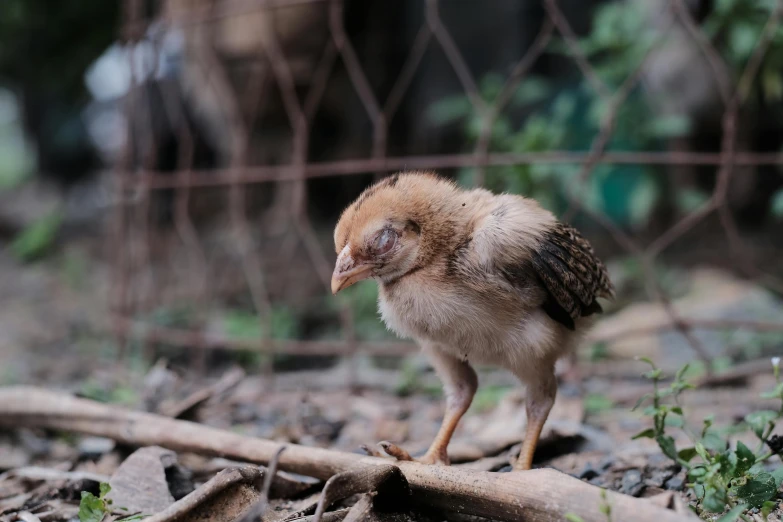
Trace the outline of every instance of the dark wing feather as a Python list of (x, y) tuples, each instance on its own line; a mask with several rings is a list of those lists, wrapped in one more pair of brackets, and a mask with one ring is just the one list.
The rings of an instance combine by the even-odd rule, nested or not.
[(556, 227), (544, 234), (537, 249), (532, 256), (532, 264), (548, 295), (543, 307), (548, 315), (568, 328), (573, 329), (577, 318), (591, 315), (602, 311), (596, 297), (614, 297), (614, 290), (604, 265), (596, 256), (591, 246), (576, 229), (559, 222)]

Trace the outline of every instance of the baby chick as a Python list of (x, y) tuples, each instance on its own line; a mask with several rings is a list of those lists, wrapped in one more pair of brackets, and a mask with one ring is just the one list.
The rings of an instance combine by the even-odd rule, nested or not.
[[(495, 195), (485, 189), (463, 190), (450, 181), (430, 173), (412, 172), (392, 175), (370, 187), (342, 213), (334, 233), (337, 260), (331, 282), (333, 294), (363, 279), (374, 278), (379, 284), (379, 311), (386, 325), (399, 336), (414, 339), (428, 355), (445, 388), (446, 412), (439, 433), (420, 462), (449, 465), (447, 446), (459, 421), (470, 405), (479, 382), (471, 363), (499, 365), (510, 370), (527, 386), (526, 404), (527, 422), (525, 438), (514, 470), (529, 470), (540, 433), (555, 400), (557, 384), (554, 372), (555, 361), (573, 348), (595, 314), (602, 311), (596, 297), (613, 298), (613, 289), (605, 268), (587, 241), (574, 229), (562, 223), (533, 200), (514, 195)], [(393, 444), (382, 441), (383, 450), (401, 460), (412, 460), (407, 452)]]

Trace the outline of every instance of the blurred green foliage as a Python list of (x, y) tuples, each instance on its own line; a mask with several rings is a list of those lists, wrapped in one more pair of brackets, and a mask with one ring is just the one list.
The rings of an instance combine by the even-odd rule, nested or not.
[(439, 398), (443, 396), (443, 389), (439, 382), (430, 384), (425, 383), (424, 374), (424, 369), (413, 359), (408, 358), (403, 361), (402, 367), (400, 368), (398, 382), (395, 389), (395, 393), (400, 396), (408, 396), (414, 394), (420, 394), (429, 396), (433, 398)]
[(772, 206), (772, 211), (777, 220), (783, 220), (783, 190), (779, 190), (775, 195), (773, 199)]
[[(37, 168), (41, 174), (62, 180), (78, 180), (98, 166), (98, 157), (88, 135), (81, 113), (90, 100), (83, 76), (88, 67), (117, 39), (117, 25), (120, 20), (121, 2), (98, 0), (63, 1), (37, 0), (1, 0), (0, 5), (0, 86), (17, 93), (26, 135), (35, 147), (17, 147), (16, 151), (6, 154), (13, 143), (4, 141), (5, 136), (0, 135), (0, 186), (9, 169), (19, 174), (29, 168)], [(37, 165), (30, 166), (33, 156)]]
[[(708, 36), (718, 45), (718, 49), (731, 67), (730, 73), (737, 77), (755, 51), (763, 30), (773, 11), (777, 6), (777, 0), (716, 0), (713, 11), (704, 24), (704, 29)], [(773, 35), (762, 62), (758, 77), (759, 91), (765, 101), (776, 102), (783, 98), (783, 27), (778, 26)]]
[(125, 405), (132, 406), (138, 402), (138, 393), (132, 388), (125, 385), (109, 385), (100, 382), (94, 379), (89, 379), (82, 383), (79, 393), (82, 397), (88, 398), (99, 402)]
[(264, 331), (266, 324), (260, 320), (258, 315), (248, 311), (239, 309), (232, 309), (224, 311), (222, 315), (222, 323), (223, 329), (228, 336), (239, 339), (254, 339), (269, 338), (277, 340), (293, 339), (299, 337), (299, 319), (291, 310), (283, 306), (273, 306), (270, 312), (269, 323), (269, 332)]
[(91, 259), (86, 251), (77, 247), (67, 247), (64, 251), (59, 260), (60, 266), (60, 276), (64, 284), (70, 288), (76, 290), (86, 288), (89, 283)]
[[(215, 312), (216, 319), (221, 331), (229, 338), (240, 340), (286, 340), (302, 338), (302, 317), (286, 306), (277, 304), (272, 307), (268, 320), (263, 319), (253, 311), (243, 308), (226, 308)], [(204, 312), (184, 303), (178, 306), (168, 306), (159, 308), (152, 312), (149, 321), (158, 326), (186, 329), (201, 329), (205, 320)], [(237, 363), (247, 367), (254, 367), (270, 359), (268, 354), (256, 351), (239, 351), (234, 354)], [(288, 357), (280, 354), (274, 356), (275, 363), (283, 361)]]
[(471, 410), (478, 412), (484, 412), (495, 408), (509, 391), (513, 389), (511, 386), (499, 385), (490, 385), (481, 387), (477, 390), (471, 405)]
[(55, 211), (35, 221), (24, 229), (15, 237), (10, 246), (11, 253), (18, 259), (24, 262), (33, 261), (43, 255), (54, 243), (56, 239), (62, 223), (62, 215), (59, 211)]
[[(396, 339), (395, 335), (388, 331), (379, 317), (377, 305), (378, 299), (378, 285), (372, 281), (367, 281), (352, 286), (343, 291), (337, 296), (341, 304), (346, 304), (351, 310), (356, 338), (360, 341), (379, 341)], [(327, 297), (336, 313), (339, 303), (331, 296)]]
[[(590, 210), (602, 212), (621, 226), (634, 227), (645, 225), (663, 196), (663, 176), (656, 176), (655, 167), (640, 165), (598, 165), (584, 187), (573, 182), (581, 167), (572, 164), (539, 163), (528, 165), (492, 167), (486, 169), (485, 184), (492, 190), (523, 194), (533, 197), (558, 214), (566, 209), (570, 199), (577, 199)], [(608, 115), (609, 103), (597, 95), (589, 81), (580, 76), (576, 81), (565, 79), (555, 83), (531, 75), (520, 83), (508, 106), (495, 121), (491, 129), (490, 151), (511, 153), (531, 153), (561, 150), (587, 151)], [(660, 9), (642, 1), (606, 2), (595, 9), (590, 32), (578, 40), (578, 45), (590, 62), (597, 76), (612, 92), (616, 92), (639, 65), (652, 47), (665, 42), (666, 34), (651, 21), (650, 9)], [(636, 86), (617, 112), (612, 135), (606, 147), (606, 151), (647, 151), (664, 150), (668, 140), (686, 136), (691, 132), (692, 123), (688, 114), (664, 114), (652, 93)], [(703, 26), (726, 59), (732, 76), (738, 77), (751, 55), (775, 4), (775, 0), (718, 0)], [(428, 108), (428, 118), (435, 125), (459, 125), (474, 146), (484, 126), (484, 115), (476, 113), (464, 94), (441, 99)], [(766, 100), (779, 100), (783, 91), (783, 30), (782, 26), (776, 32), (761, 69), (762, 92)], [(682, 212), (690, 212), (704, 204), (708, 195), (689, 188), (678, 193), (674, 203)], [(504, 78), (491, 72), (480, 80), (480, 95), (491, 105), (503, 88)], [(570, 51), (564, 41), (555, 41), (549, 52), (568, 55)], [(469, 168), (461, 171), (459, 178), (463, 184), (471, 185), (475, 171)], [(782, 192), (776, 196), (773, 212), (783, 217), (783, 196)], [(675, 91), (657, 96), (678, 96)]]
[(9, 91), (0, 89), (0, 191), (15, 187), (30, 177), (35, 166), (34, 151), (25, 138), (23, 126), (17, 98)]
[(589, 414), (594, 414), (610, 410), (615, 406), (614, 401), (609, 397), (605, 395), (596, 393), (589, 393), (584, 398), (583, 403), (585, 411)]
[(83, 0), (76, 2), (54, 2), (46, 0), (3, 0), (0, 4), (0, 80), (5, 83), (20, 84), (50, 93), (59, 92), (72, 99), (83, 98), (85, 90), (82, 75), (92, 61), (116, 38), (120, 3), (101, 0)]

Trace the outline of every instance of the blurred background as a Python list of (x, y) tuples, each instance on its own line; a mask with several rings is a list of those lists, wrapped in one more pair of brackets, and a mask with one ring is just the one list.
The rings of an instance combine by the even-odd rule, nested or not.
[[(277, 435), (287, 407), (251, 402), (291, 392), (300, 407), (310, 390), (360, 394), (369, 389), (384, 389), (380, 396), (425, 400), (434, 430), (439, 412), (438, 383), (412, 344), (391, 337), (376, 315), (377, 286), (363, 283), (333, 298), (328, 287), (334, 260), (332, 230), (341, 210), (372, 182), (401, 169), (433, 169), (466, 185), (532, 196), (585, 234), (608, 265), (619, 296), (579, 351), (583, 409), (596, 415), (622, 404), (640, 371), (632, 357), (644, 355), (671, 370), (690, 360), (692, 374), (705, 376), (781, 352), (783, 335), (783, 29), (775, 0), (396, 0), (152, 0), (52, 2), (41, 0), (3, 0), (0, 9), (0, 384), (32, 383), (69, 389), (87, 397), (154, 409), (156, 393), (171, 397), (237, 370), (252, 386), (223, 420), (264, 436)], [(405, 420), (417, 402), (361, 413), (377, 424), (348, 433), (345, 416), (324, 414), (284, 437), (354, 447), (357, 440), (416, 438)], [(477, 409), (494, 407), (516, 384), (510, 375), (484, 368)]]

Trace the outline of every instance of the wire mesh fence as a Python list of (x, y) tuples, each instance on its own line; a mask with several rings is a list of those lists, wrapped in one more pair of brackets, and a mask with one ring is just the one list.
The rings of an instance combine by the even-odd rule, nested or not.
[[(405, 22), (408, 46), (393, 66), (372, 55), (372, 27), (348, 27), (347, 9), (359, 9), (355, 3), (338, 0), (166, 0), (151, 6), (139, 0), (125, 1), (123, 38), (136, 51), (130, 54), (133, 88), (124, 103), (128, 134), (113, 175), (120, 198), (109, 235), (113, 264), (112, 315), (117, 336), (149, 346), (161, 344), (200, 349), (232, 349), (279, 355), (401, 355), (416, 348), (393, 340), (369, 340), (358, 331), (354, 308), (346, 299), (327, 299), (333, 260), (330, 234), (337, 209), (372, 179), (403, 169), (460, 171), (466, 184), (487, 185), (489, 175), (514, 176), (527, 167), (549, 166), (567, 175), (560, 216), (568, 221), (578, 216), (593, 227), (589, 237), (610, 239), (611, 248), (639, 260), (648, 297), (664, 306), (667, 322), (618, 333), (627, 337), (667, 329), (679, 332), (705, 363), (711, 356), (692, 330), (745, 327), (766, 331), (783, 331), (783, 323), (740, 320), (697, 321), (683, 318), (656, 276), (656, 260), (704, 222), (715, 221), (735, 270), (781, 293), (783, 283), (757, 266), (755, 253), (741, 232), (730, 200), (736, 179), (752, 169), (767, 169), (760, 175), (779, 178), (783, 155), (774, 150), (757, 151), (742, 137), (747, 106), (755, 106), (772, 55), (777, 55), (783, 1), (753, 7), (765, 16), (741, 60), (734, 62), (694, 2), (672, 0), (644, 3), (655, 31), (645, 43), (619, 78), (594, 62), (603, 59), (576, 30), (561, 1), (521, 2), (539, 14), (522, 50), (489, 95), (456, 39), (443, 11), (454, 8), (487, 11), (487, 6), (447, 0), (420, 0), (404, 3), (410, 15)], [(514, 108), (519, 91), (552, 53), (569, 62), (600, 110), (587, 147), (575, 149), (541, 146), (510, 148), (497, 145), (498, 124), (510, 114), (524, 122), (532, 115)], [(719, 128), (719, 147), (701, 151), (677, 139), (624, 149), (613, 142), (629, 131), (620, 117), (640, 91), (653, 89), (663, 54), (672, 59), (672, 44), (698, 58), (685, 66), (705, 86), (701, 98), (715, 97), (706, 120)], [(655, 167), (654, 176), (678, 176), (688, 169), (708, 172), (713, 181), (703, 199), (686, 211), (669, 212), (671, 218), (661, 230), (625, 226), (586, 198), (598, 170), (628, 165)], [(433, 80), (421, 77), (429, 52), (438, 54), (461, 93), (459, 105), (474, 121), (469, 150), (441, 152), (398, 139), (402, 118), (416, 141), (427, 131), (411, 113), (421, 110), (421, 102), (409, 103), (412, 87)], [(281, 303), (308, 303), (313, 323), (281, 335), (279, 308)], [(171, 48), (177, 53), (177, 82), (160, 74)], [(242, 308), (248, 315), (215, 321), (215, 308)], [(338, 124), (330, 130), (322, 125), (322, 113), (330, 110)], [(692, 110), (675, 102), (669, 110), (675, 117)], [(677, 78), (679, 89), (696, 80), (686, 74)], [(351, 39), (363, 33), (361, 48)], [(323, 204), (330, 197), (341, 203)]]

